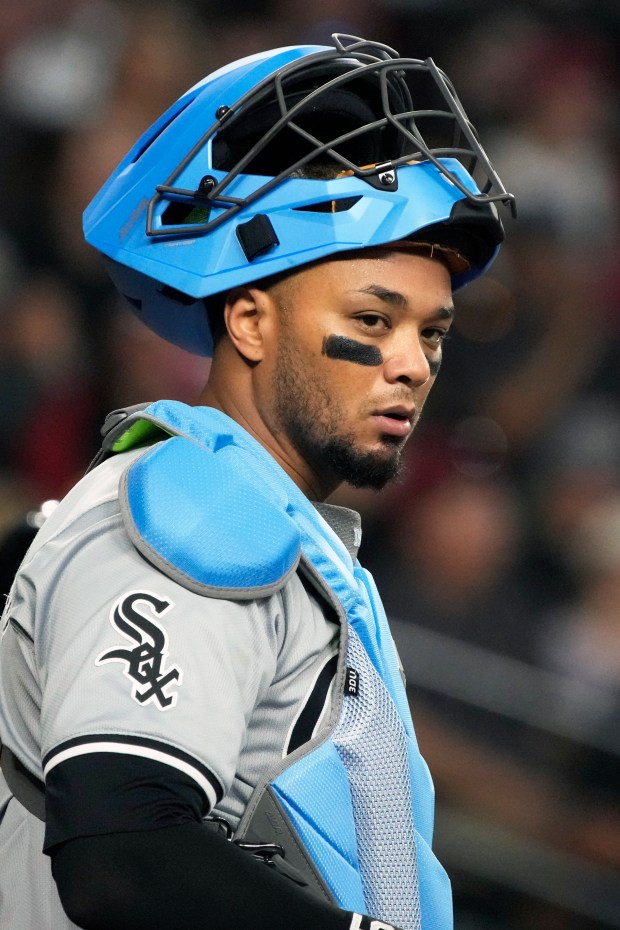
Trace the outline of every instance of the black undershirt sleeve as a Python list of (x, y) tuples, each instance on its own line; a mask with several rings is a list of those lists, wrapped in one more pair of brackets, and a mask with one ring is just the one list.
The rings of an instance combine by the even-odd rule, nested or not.
[(319, 899), (214, 832), (195, 822), (146, 832), (100, 835), (71, 840), (51, 852), (53, 873), (64, 909), (71, 920), (87, 930), (246, 930), (348, 930), (352, 914)]
[(46, 826), (44, 848), (46, 853), (61, 843), (74, 838), (102, 834), (145, 831), (199, 821), (209, 812), (206, 797), (194, 779), (174, 766), (131, 754), (95, 752), (69, 758), (52, 769), (46, 778)]
[(206, 797), (193, 779), (173, 766), (135, 755), (98, 752), (67, 759), (50, 770), (46, 782), (46, 827), (45, 850), (51, 857), (53, 873), (63, 907), (72, 921), (86, 930), (199, 930), (349, 930), (351, 914), (316, 896), (202, 823), (207, 810)]

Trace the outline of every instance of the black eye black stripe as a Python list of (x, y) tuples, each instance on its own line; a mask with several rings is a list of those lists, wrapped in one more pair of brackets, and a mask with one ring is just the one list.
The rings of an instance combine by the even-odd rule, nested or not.
[(322, 354), (333, 359), (347, 361), (366, 366), (377, 366), (383, 364), (383, 356), (379, 349), (375, 346), (362, 343), (344, 336), (331, 335), (323, 340)]

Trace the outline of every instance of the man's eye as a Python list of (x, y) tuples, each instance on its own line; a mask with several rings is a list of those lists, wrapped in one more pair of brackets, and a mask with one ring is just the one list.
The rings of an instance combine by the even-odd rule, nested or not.
[(448, 331), (441, 328), (430, 328), (425, 330), (423, 334), (425, 338), (432, 346), (439, 347), (450, 337)]
[(389, 321), (382, 315), (375, 313), (365, 313), (359, 315), (356, 317), (357, 321), (361, 322), (366, 330), (383, 331), (389, 329)]

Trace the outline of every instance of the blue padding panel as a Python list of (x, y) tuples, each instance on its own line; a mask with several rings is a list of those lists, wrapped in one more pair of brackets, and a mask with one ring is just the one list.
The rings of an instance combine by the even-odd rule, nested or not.
[(126, 499), (135, 531), (151, 552), (194, 581), (208, 588), (245, 591), (278, 585), (296, 566), (300, 551), (300, 533), (290, 517), (262, 492), (248, 473), (253, 467), (252, 460), (241, 450), (229, 445), (214, 453), (185, 438), (174, 437), (148, 451), (129, 467), (126, 486)]
[[(359, 872), (351, 796), (346, 772), (335, 745), (328, 741), (278, 775), (271, 786), (339, 906), (345, 909), (365, 913), (364, 897)], [(323, 789), (328, 785), (329, 791)]]
[(429, 846), (416, 830), (416, 842), (422, 923), (422, 930), (453, 930), (453, 916), (451, 884), (447, 874)]

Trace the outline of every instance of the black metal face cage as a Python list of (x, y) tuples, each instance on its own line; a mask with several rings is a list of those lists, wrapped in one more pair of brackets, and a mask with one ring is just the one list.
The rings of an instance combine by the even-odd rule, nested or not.
[[(231, 106), (218, 106), (215, 121), (164, 182), (158, 185), (147, 210), (147, 236), (192, 236), (212, 230), (263, 196), (310, 162), (324, 156), (341, 165), (343, 169), (379, 188), (394, 182), (394, 169), (411, 162), (429, 160), (473, 204), (503, 203), (516, 215), (514, 196), (507, 191), (484, 151), (449, 79), (429, 58), (424, 61), (400, 58), (397, 52), (386, 45), (343, 34), (333, 34), (335, 49), (311, 54), (286, 65), (255, 86)], [(242, 118), (268, 103), (275, 103), (280, 115), (219, 182), (212, 176), (203, 177), (195, 191), (176, 187), (175, 181), (202, 148), (220, 131), (234, 120)], [(374, 80), (379, 89), (383, 116), (323, 142), (296, 121), (313, 106), (320, 111), (322, 95), (343, 88), (360, 78)], [(243, 198), (226, 195), (227, 188), (285, 128), (292, 130), (305, 140), (309, 151)], [(343, 145), (369, 132), (378, 132), (390, 126), (396, 130), (402, 151), (396, 156), (369, 167), (358, 164), (341, 151)], [(188, 215), (194, 207), (203, 208), (204, 222), (191, 222), (153, 227), (154, 208), (162, 200), (187, 206)], [(410, 84), (421, 76), (429, 76), (446, 107), (414, 108)], [(298, 79), (337, 72), (299, 99), (287, 100), (288, 89), (299, 84)], [(439, 158), (457, 158), (477, 182), (480, 193), (473, 193)], [(448, 129), (449, 140), (438, 145), (426, 142), (420, 127), (431, 121)], [(224, 210), (209, 220), (209, 208), (214, 205)]]

